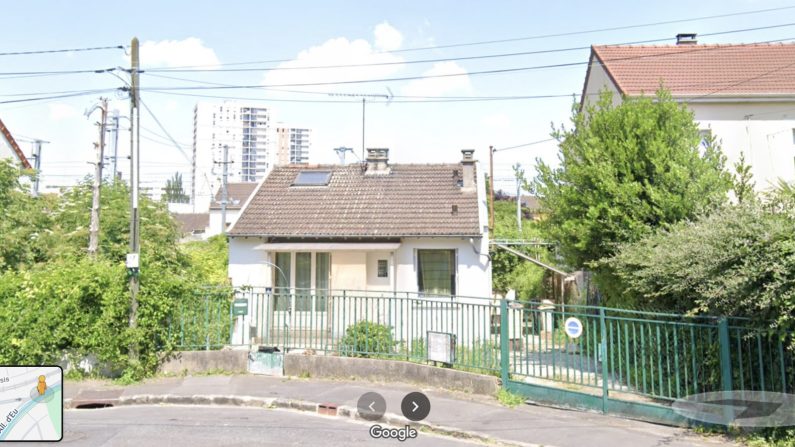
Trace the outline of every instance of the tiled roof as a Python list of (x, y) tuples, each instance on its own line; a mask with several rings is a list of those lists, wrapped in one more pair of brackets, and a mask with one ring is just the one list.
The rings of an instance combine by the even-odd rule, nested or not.
[(16, 155), (20, 162), (24, 168), (31, 169), (32, 167), (10, 132), (0, 119), (0, 136), (6, 140), (8, 144), (11, 149)]
[(653, 94), (662, 84), (676, 96), (758, 96), (795, 95), (795, 43), (781, 44), (695, 45), (661, 46), (592, 46), (593, 63), (601, 63), (618, 88), (620, 92), (628, 95)]
[(195, 231), (199, 231), (203, 232), (209, 225), (209, 213), (179, 213), (177, 214), (173, 214), (174, 218), (179, 222), (181, 231), (184, 234), (189, 234)]
[[(229, 210), (237, 210), (241, 209), (252, 192), (256, 189), (257, 183), (249, 182), (242, 182), (238, 183), (227, 183), (227, 195), (228, 199), (227, 208)], [(210, 209), (215, 210), (221, 210), (222, 190), (220, 187), (215, 195), (214, 199), (210, 206)]]
[[(289, 165), (275, 168), (264, 181), (232, 229), (230, 235), (257, 235), (273, 237), (293, 237), (340, 238), (349, 237), (382, 238), (408, 236), (476, 236), (480, 234), (479, 226), (477, 194), (475, 190), (463, 191), (458, 182), (463, 172), (461, 164), (390, 164), (391, 173), (382, 175), (365, 175), (361, 164), (346, 165)], [(328, 186), (291, 186), (299, 172), (307, 170), (331, 170), (332, 174)]]

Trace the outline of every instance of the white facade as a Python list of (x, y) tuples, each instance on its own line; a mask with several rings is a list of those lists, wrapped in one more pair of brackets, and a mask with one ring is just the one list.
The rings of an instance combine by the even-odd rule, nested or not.
[[(738, 162), (741, 154), (744, 154), (746, 163), (750, 165), (757, 191), (768, 189), (782, 179), (789, 181), (795, 180), (795, 98), (762, 96), (733, 97), (729, 98), (704, 98), (697, 100), (673, 97), (687, 105), (693, 113), (700, 130), (709, 131), (717, 138), (727, 159), (726, 169), (734, 173), (734, 164)], [(601, 65), (592, 61), (584, 91), (584, 101), (596, 101), (599, 92), (606, 88), (614, 94), (614, 104), (620, 103), (621, 96), (617, 88)]]
[(286, 126), (280, 123), (277, 127), (277, 141), (276, 164), (281, 165), (299, 163), (308, 163), (311, 146), (311, 137), (312, 133), (311, 129)]
[[(222, 220), (222, 213), (220, 209), (209, 209), (209, 225), (205, 237), (210, 237), (221, 233), (222, 228), (221, 224)], [(232, 209), (226, 211), (226, 216), (227, 228), (232, 226), (240, 215), (240, 209)]]
[(271, 109), (260, 104), (231, 101), (225, 101), (221, 103), (198, 102), (194, 110), (194, 137), (191, 185), (191, 196), (195, 212), (207, 212), (215, 192), (220, 187), (223, 170), (224, 146), (228, 147), (228, 182), (256, 182), (264, 178), (272, 167), (276, 141), (276, 137), (271, 122)]

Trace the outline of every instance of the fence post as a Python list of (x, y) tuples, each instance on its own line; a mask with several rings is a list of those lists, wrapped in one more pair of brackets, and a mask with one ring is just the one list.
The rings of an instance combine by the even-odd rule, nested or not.
[(607, 341), (606, 334), (607, 332), (604, 308), (600, 307), (599, 309), (600, 325), (601, 339), (600, 344), (601, 364), (602, 386), (602, 409), (603, 413), (607, 413), (608, 409), (609, 390), (608, 389), (608, 362)]
[(728, 319), (725, 317), (721, 317), (718, 322), (718, 329), (720, 353), (721, 386), (722, 391), (730, 391), (732, 388), (732, 376), (730, 350), (730, 343), (728, 323)]
[(507, 300), (501, 298), (500, 303), (500, 362), (502, 383), (503, 387), (507, 387), (509, 376), (509, 368), (508, 323), (508, 306)]

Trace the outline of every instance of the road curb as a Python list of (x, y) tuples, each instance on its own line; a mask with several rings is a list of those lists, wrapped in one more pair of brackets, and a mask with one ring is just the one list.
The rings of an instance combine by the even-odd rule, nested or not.
[(368, 421), (360, 417), (356, 407), (344, 406), (335, 406), (336, 414), (330, 413), (328, 409), (329, 404), (292, 399), (226, 395), (174, 395), (168, 394), (160, 395), (142, 394), (106, 399), (82, 399), (78, 398), (64, 399), (64, 408), (69, 409), (143, 405), (216, 405), (261, 408), (272, 408), (302, 411), (368, 422), (378, 422), (398, 427), (411, 426), (417, 430), (454, 438), (480, 441), (500, 446), (539, 447), (553, 447), (548, 445), (544, 445), (507, 440), (479, 433), (422, 421), (417, 422), (411, 421), (400, 415), (393, 413), (386, 413), (377, 421)]

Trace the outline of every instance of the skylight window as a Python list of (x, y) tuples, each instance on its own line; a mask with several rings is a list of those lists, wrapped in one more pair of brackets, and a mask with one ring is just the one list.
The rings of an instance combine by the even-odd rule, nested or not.
[(331, 171), (301, 171), (293, 182), (292, 186), (325, 186), (329, 183), (331, 175)]

